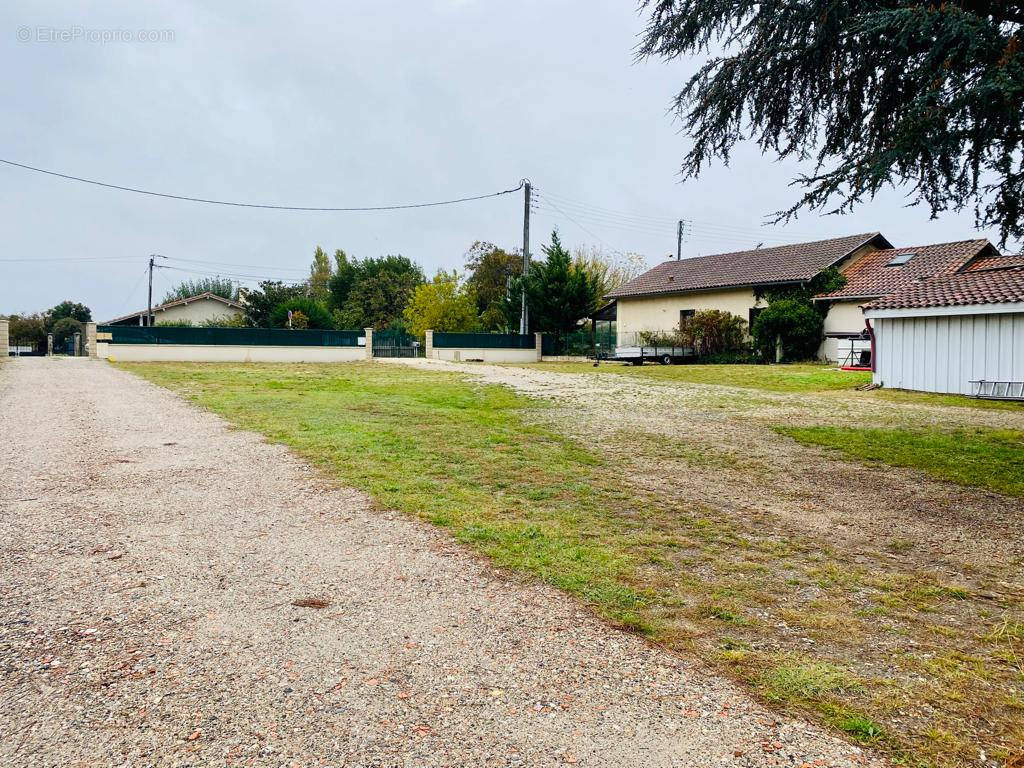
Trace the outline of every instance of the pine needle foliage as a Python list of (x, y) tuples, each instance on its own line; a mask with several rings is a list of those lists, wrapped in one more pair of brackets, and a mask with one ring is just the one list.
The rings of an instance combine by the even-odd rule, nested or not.
[(793, 206), (776, 214), (778, 221), (790, 218), (802, 209), (844, 213), (887, 187), (906, 187), (912, 204), (926, 203), (935, 217), (947, 210), (973, 209), (977, 226), (999, 228), (1001, 245), (1024, 238), (1024, 3), (984, 0), (645, 0), (640, 7), (651, 14), (638, 49), (638, 57), (672, 60), (698, 54), (707, 59), (675, 97), (674, 108), (693, 144), (682, 165), (683, 178), (695, 178), (713, 158), (727, 163), (734, 145), (749, 138), (779, 158), (814, 159), (815, 170), (794, 180), (804, 193)]

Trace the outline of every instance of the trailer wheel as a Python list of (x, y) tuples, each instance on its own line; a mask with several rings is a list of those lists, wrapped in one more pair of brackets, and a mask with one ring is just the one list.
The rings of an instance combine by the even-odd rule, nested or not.
[(672, 358), (670, 354), (666, 354), (661, 357), (660, 362), (664, 365), (668, 365), (672, 364)]
[(642, 358), (640, 359), (635, 359), (631, 361), (631, 364), (635, 366), (640, 366), (644, 363)]

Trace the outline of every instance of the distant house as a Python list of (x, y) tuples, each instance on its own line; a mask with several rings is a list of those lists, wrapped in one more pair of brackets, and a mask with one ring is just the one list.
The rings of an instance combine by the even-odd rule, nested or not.
[(909, 282), (897, 290), (866, 305), (864, 315), (873, 326), (874, 346), (874, 382), (888, 387), (947, 393), (973, 394), (1024, 399), (1024, 257), (991, 255), (986, 253), (954, 272)]
[(920, 246), (883, 249), (863, 252), (856, 258), (849, 261), (842, 271), (847, 280), (844, 287), (836, 291), (816, 297), (814, 301), (827, 303), (829, 307), (825, 320), (825, 339), (821, 355), (824, 359), (843, 362), (843, 350), (850, 348), (843, 340), (863, 339), (860, 346), (868, 348), (862, 307), (877, 299), (890, 295), (920, 280), (955, 273), (976, 262), (1002, 257), (986, 238)]
[[(153, 324), (186, 322), (198, 327), (205, 322), (226, 320), (244, 314), (244, 308), (242, 304), (222, 297), (210, 292), (205, 292), (197, 295), (161, 304), (152, 308)], [(130, 314), (107, 321), (107, 325), (145, 325), (146, 308)]]
[(891, 244), (878, 232), (874, 232), (805, 243), (719, 254), (664, 262), (613, 291), (608, 298), (616, 300), (617, 331), (620, 339), (642, 331), (670, 332), (678, 329), (681, 319), (703, 310), (715, 309), (737, 315), (752, 325), (758, 312), (767, 304), (762, 296), (767, 289), (804, 284), (831, 266), (842, 269), (874, 250), (891, 248)]

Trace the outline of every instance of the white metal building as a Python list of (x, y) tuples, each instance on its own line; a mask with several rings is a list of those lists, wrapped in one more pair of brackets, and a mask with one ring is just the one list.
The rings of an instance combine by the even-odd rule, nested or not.
[(991, 382), (1011, 383), (998, 391), (1014, 397), (1019, 390), (1024, 397), (1024, 266), (996, 267), (924, 279), (865, 307), (865, 317), (872, 323), (874, 339), (874, 382), (887, 387), (943, 393), (979, 394), (979, 382), (989, 382), (987, 393), (992, 394)]

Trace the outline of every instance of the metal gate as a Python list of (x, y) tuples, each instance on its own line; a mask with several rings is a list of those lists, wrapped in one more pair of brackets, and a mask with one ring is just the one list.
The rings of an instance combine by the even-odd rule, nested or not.
[(419, 341), (412, 335), (402, 331), (380, 331), (374, 330), (372, 337), (372, 351), (374, 357), (385, 358), (413, 358), (421, 356), (423, 351)]

